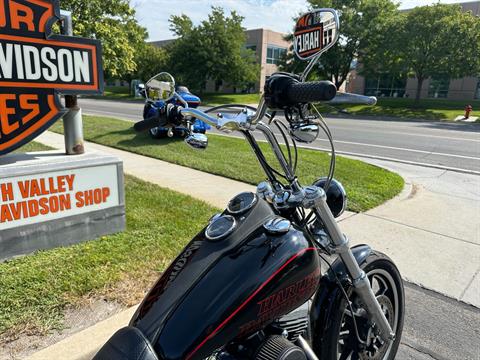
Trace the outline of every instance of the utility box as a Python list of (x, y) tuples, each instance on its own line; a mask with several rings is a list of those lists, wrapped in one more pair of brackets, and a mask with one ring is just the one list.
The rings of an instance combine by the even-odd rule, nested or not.
[(74, 156), (70, 156), (54, 151), (20, 154), (10, 154), (0, 157), (0, 261), (17, 256), (31, 253), (37, 250), (69, 245), (96, 238), (105, 235), (123, 231), (125, 227), (125, 211), (123, 166), (121, 160), (111, 155), (95, 152)]

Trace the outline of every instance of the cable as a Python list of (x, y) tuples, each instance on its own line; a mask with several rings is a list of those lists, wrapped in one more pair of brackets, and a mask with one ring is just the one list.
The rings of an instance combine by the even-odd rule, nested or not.
[[(290, 168), (291, 171), (292, 169), (292, 159), (289, 141), (288, 142), (287, 136), (282, 128), (279, 124), (283, 124), (276, 119), (273, 119), (273, 123), (277, 128), (280, 132), (283, 138), (287, 149), (288, 157), (288, 165)], [(283, 149), (282, 152), (283, 154)]]
[(335, 149), (333, 141), (333, 138), (329, 128), (327, 124), (318, 110), (313, 103), (311, 105), (317, 114), (320, 122), (319, 125), (325, 133), (326, 134), (330, 144), (331, 148), (331, 156), (329, 173), (327, 178), (327, 182), (325, 183), (324, 190), (327, 191), (330, 185), (334, 175), (336, 163), (336, 156)]
[[(296, 173), (297, 164), (298, 158), (298, 151), (295, 139), (290, 134), (290, 138), (292, 142), (294, 149), (295, 153), (294, 151), (295, 158), (294, 156), (293, 172)], [(277, 128), (279, 124), (280, 125), (283, 127), (286, 133), (289, 133), (289, 129), (287, 127), (283, 122), (279, 121), (278, 122)], [(290, 166), (292, 169), (291, 163)]]
[(364, 345), (367, 345), (367, 342), (361, 339), (359, 333), (354, 313), (353, 308), (351, 304), (350, 299), (347, 294), (341, 283), (341, 282), (336, 273), (333, 269), (329, 261), (319, 252), (318, 253), (319, 257), (327, 264), (330, 270), (334, 275), (336, 281), (343, 295), (346, 300), (351, 313), (352, 313), (352, 318), (354, 326), (355, 334), (359, 342)]

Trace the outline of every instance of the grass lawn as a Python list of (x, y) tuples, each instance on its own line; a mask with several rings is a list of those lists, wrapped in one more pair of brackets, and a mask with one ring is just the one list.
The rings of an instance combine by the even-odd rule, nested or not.
[[(165, 269), (169, 262), (206, 222), (216, 209), (202, 202), (185, 195), (171, 191), (126, 175), (126, 204), (127, 228), (125, 232), (67, 247), (43, 251), (27, 256), (0, 264), (0, 343), (11, 336), (33, 333), (38, 334), (61, 326), (63, 311), (66, 306), (82, 303), (85, 296), (93, 297), (100, 296), (117, 301), (129, 301), (133, 304), (140, 301), (152, 278)], [(130, 296), (124, 300), (123, 296)]]
[(104, 90), (104, 94), (102, 95), (98, 95), (92, 96), (90, 97), (101, 99), (122, 100), (133, 100), (137, 99), (135, 97), (131, 95), (129, 87), (121, 86), (106, 86)]
[[(239, 139), (209, 134), (209, 148), (203, 152), (191, 150), (181, 139), (169, 139), (155, 140), (150, 138), (147, 133), (135, 133), (132, 128), (132, 123), (120, 120), (102, 117), (84, 116), (84, 135), (86, 140), (152, 157), (252, 184), (257, 184), (265, 178), (258, 163), (246, 141)], [(348, 193), (349, 199), (348, 210), (357, 211), (364, 211), (378, 205), (391, 198), (400, 192), (403, 186), (403, 179), (398, 175), (383, 169), (355, 160), (345, 158), (337, 156), (336, 178), (343, 183)], [(327, 175), (329, 161), (329, 155), (323, 152), (304, 149), (299, 149), (298, 174), (302, 184), (311, 184), (316, 178)], [(275, 164), (273, 155), (269, 150), (268, 143), (259, 143), (271, 164)], [(63, 129), (61, 121), (56, 123), (50, 130), (62, 133)]]
[(14, 153), (21, 153), (39, 151), (45, 151), (54, 149), (50, 147), (37, 142), (33, 142), (35, 141), (31, 142), (30, 142), (23, 146), (15, 150)]
[[(480, 116), (480, 100), (470, 100), (460, 101), (441, 99), (422, 99), (418, 105), (415, 105), (413, 99), (398, 98), (379, 98), (376, 106), (352, 105), (343, 105), (339, 108), (347, 110), (349, 114), (356, 115), (381, 116), (405, 118), (415, 118), (427, 120), (447, 120), (452, 121), (458, 116), (464, 114), (464, 109), (466, 105), (470, 104), (473, 108), (472, 116)], [(325, 106), (321, 108), (331, 113), (337, 112)]]
[(208, 93), (200, 96), (202, 100), (202, 105), (210, 106), (211, 105), (218, 105), (231, 103), (242, 104), (258, 104), (261, 96), (257, 93), (249, 94), (232, 94), (212, 93)]
[[(207, 106), (231, 103), (250, 104), (258, 104), (260, 97), (259, 93), (253, 94), (236, 94), (206, 93), (202, 95), (195, 93), (195, 94), (200, 96), (203, 105)], [(131, 95), (128, 87), (116, 86), (106, 86), (103, 96), (90, 96), (97, 99), (118, 100), (126, 100), (130, 101), (134, 100), (139, 101), (144, 101), (141, 99), (135, 98)]]

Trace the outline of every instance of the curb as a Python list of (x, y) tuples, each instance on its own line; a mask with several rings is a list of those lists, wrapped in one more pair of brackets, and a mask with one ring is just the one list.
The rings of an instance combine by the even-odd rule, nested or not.
[(430, 119), (414, 118), (404, 117), (386, 116), (380, 115), (376, 116), (374, 115), (370, 115), (352, 114), (347, 112), (345, 113), (334, 114), (330, 113), (325, 113), (324, 118), (342, 118), (354, 120), (356, 119), (361, 120), (385, 121), (400, 122), (423, 122), (427, 123), (458, 124), (465, 124), (471, 126), (479, 126), (480, 124), (479, 122), (460, 122), (452, 120), (446, 119)]
[(114, 333), (118, 329), (127, 325), (134, 313), (138, 305), (136, 305), (79, 332), (35, 353), (27, 358), (27, 360), (46, 360), (59, 359), (82, 360), (90, 360), (100, 348)]

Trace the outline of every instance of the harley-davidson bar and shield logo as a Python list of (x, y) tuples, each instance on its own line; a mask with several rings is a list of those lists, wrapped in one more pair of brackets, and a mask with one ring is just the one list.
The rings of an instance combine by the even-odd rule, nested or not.
[(0, 0), (0, 154), (6, 154), (28, 142), (44, 131), (65, 113), (58, 94), (103, 93), (103, 75), (101, 57), (101, 43), (96, 40), (52, 34), (52, 25), (60, 19), (58, 0)]
[(319, 53), (324, 51), (330, 47), (336, 42), (338, 34), (338, 27), (336, 14), (333, 9), (320, 9), (303, 15), (297, 20), (294, 32), (294, 48), (297, 55), (300, 59), (305, 60), (309, 59)]

